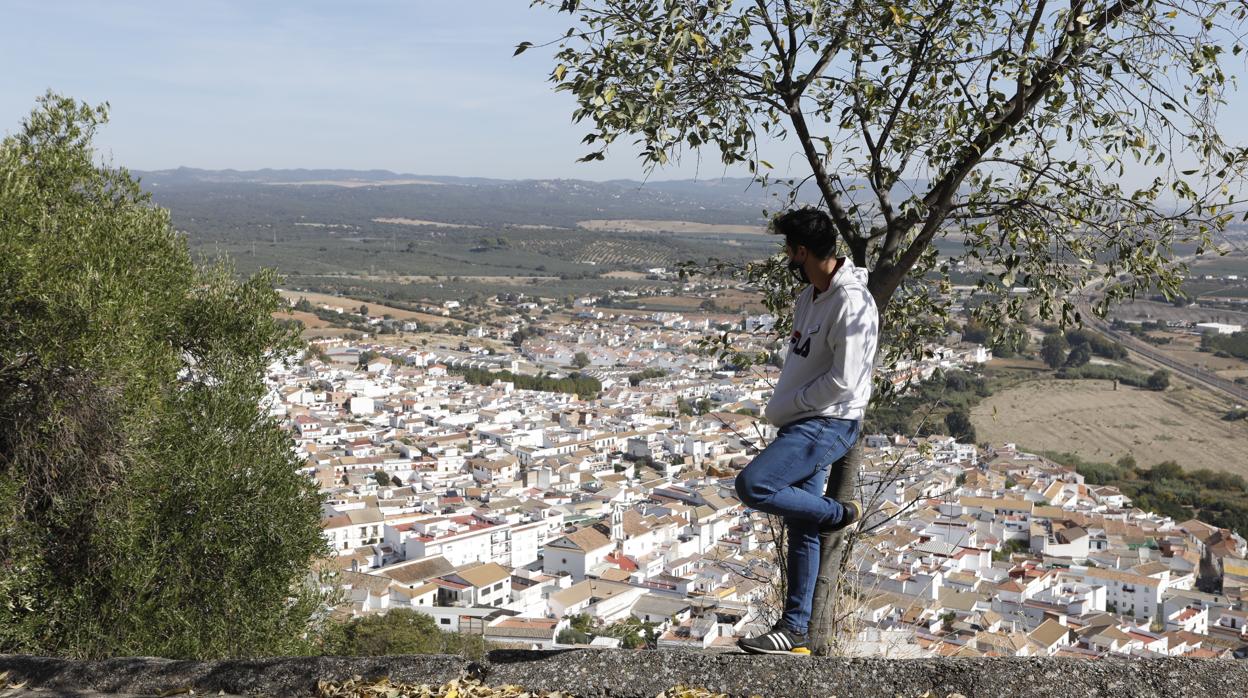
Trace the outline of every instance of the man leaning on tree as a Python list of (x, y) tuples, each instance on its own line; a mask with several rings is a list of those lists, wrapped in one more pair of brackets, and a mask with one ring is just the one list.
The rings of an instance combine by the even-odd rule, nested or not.
[(787, 590), (783, 615), (770, 632), (737, 642), (745, 652), (760, 654), (810, 654), (808, 634), (815, 585), (820, 563), (820, 533), (836, 532), (858, 523), (864, 514), (860, 502), (842, 502), (824, 495), (829, 469), (852, 447), (860, 435), (865, 409), (871, 396), (873, 367), (878, 341), (878, 312), (867, 286), (868, 270), (856, 267), (848, 257), (836, 257), (836, 231), (829, 215), (817, 209), (803, 208), (778, 215), (772, 223), (773, 232), (784, 236), (789, 268), (807, 286), (796, 296), (789, 347), (780, 376), (764, 416), (779, 429), (777, 437), (737, 476), (736, 489), (742, 502), (752, 508), (781, 517), (788, 531)]

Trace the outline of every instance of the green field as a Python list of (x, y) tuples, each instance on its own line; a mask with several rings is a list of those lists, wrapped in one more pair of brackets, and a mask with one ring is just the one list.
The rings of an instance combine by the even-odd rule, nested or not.
[(1237, 251), (1223, 256), (1203, 256), (1191, 264), (1192, 273), (1196, 275), (1211, 274), (1217, 275), (1236, 274), (1243, 276), (1248, 276), (1248, 252)]

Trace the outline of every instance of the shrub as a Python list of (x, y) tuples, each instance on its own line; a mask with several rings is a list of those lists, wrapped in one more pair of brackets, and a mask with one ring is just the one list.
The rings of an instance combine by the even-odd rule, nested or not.
[(379, 656), (417, 654), (454, 654), (477, 659), (482, 658), (490, 646), (478, 635), (444, 632), (440, 630), (432, 617), (414, 609), (395, 608), (382, 615), (369, 615), (343, 623), (335, 622), (327, 627), (322, 637), (321, 654), (338, 656)]
[(0, 141), (0, 337), (0, 548), (0, 652), (70, 656), (145, 655), (191, 658), (300, 652), (321, 598), (305, 581), (317, 559), (328, 552), (319, 525), (321, 500), (311, 480), (301, 475), (290, 437), (261, 407), (266, 366), (298, 349), (297, 330), (272, 318), (288, 307), (273, 288), (276, 278), (268, 272), (239, 282), (228, 263), (197, 267), (168, 217), (125, 171), (95, 166), (91, 141), (106, 112), (49, 93), (18, 134)]

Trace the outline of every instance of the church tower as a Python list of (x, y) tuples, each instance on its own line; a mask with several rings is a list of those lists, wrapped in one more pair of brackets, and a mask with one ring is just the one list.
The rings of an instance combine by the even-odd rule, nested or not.
[(611, 538), (616, 545), (617, 550), (621, 548), (624, 541), (624, 505), (618, 501), (613, 504), (611, 519)]

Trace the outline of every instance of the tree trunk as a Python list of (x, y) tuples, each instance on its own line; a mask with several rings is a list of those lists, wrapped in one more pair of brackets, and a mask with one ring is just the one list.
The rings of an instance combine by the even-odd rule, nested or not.
[[(835, 629), (835, 601), (839, 585), (842, 562), (847, 549), (846, 540), (848, 536), (846, 531), (821, 536), (821, 553), (819, 570), (814, 592), (809, 636), (813, 653), (825, 657), (830, 650)], [(840, 501), (854, 499), (855, 487), (863, 458), (863, 449), (860, 439), (830, 469), (825, 494)]]

